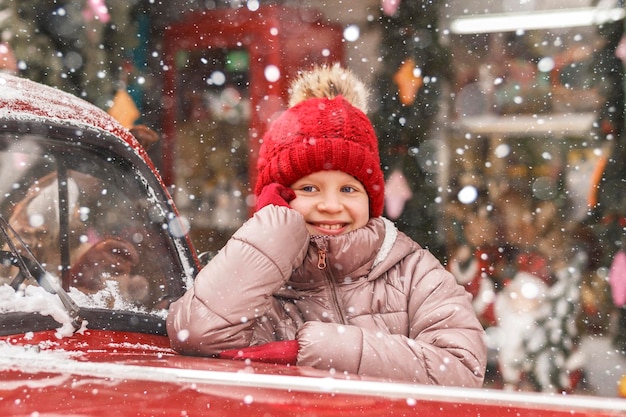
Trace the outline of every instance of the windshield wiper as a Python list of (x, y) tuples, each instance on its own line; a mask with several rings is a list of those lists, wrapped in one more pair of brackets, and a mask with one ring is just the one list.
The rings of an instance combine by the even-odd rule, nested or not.
[[(35, 281), (43, 288), (47, 291), (58, 296), (67, 312), (71, 320), (71, 324), (76, 331), (82, 327), (82, 320), (80, 316), (80, 307), (76, 304), (53, 276), (39, 263), (34, 255), (21, 238), (0, 213), (0, 230), (11, 251), (0, 251), (0, 258), (5, 261), (19, 268), (19, 272), (16, 276), (11, 284), (13, 288), (17, 289), (25, 279), (31, 279)], [(25, 253), (21, 253), (16, 245), (16, 241)]]

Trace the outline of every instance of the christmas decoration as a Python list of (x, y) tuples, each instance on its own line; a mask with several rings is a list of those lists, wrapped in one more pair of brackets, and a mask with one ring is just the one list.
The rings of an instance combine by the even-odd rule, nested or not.
[(459, 284), (463, 285), (468, 293), (472, 295), (472, 304), (477, 316), (485, 328), (491, 327), (497, 325), (494, 309), (495, 305), (497, 287), (496, 285), (497, 279), (494, 275), (494, 266), (497, 264), (501, 257), (496, 248), (482, 249), (475, 249), (473, 253), (472, 250), (468, 245), (462, 245), (456, 252), (449, 263), (449, 268)]
[(403, 63), (395, 74), (393, 78), (398, 87), (400, 102), (404, 105), (410, 105), (414, 103), (417, 93), (423, 84), (421, 76), (417, 76), (416, 73), (418, 69), (412, 59), (408, 59)]
[(87, 4), (83, 12), (83, 16), (86, 21), (98, 20), (104, 23), (108, 23), (110, 19), (107, 7), (104, 0), (87, 0)]
[(620, 249), (616, 254), (610, 269), (608, 278), (611, 286), (611, 291), (614, 304), (618, 307), (623, 307), (626, 303), (626, 253)]
[(53, 2), (41, 0), (0, 0), (0, 9), (4, 18), (0, 20), (1, 40), (10, 47), (17, 62), (18, 75), (59, 88), (89, 101), (104, 109), (109, 107), (117, 91), (116, 84), (122, 70), (122, 63), (127, 60), (138, 43), (136, 16), (139, 0), (90, 0), (82, 1), (58, 0)]
[(393, 220), (399, 218), (403, 211), (406, 201), (410, 199), (413, 194), (403, 173), (399, 170), (394, 170), (385, 183), (385, 210), (388, 217)]
[(549, 287), (541, 278), (527, 272), (519, 272), (496, 298), (495, 309), (499, 331), (497, 339), (499, 368), (504, 380), (505, 388), (522, 389), (549, 392), (567, 392), (572, 390), (577, 380), (577, 374), (584, 363), (577, 351), (578, 332), (574, 318), (579, 312), (579, 286), (581, 279), (581, 270), (580, 261), (556, 272), (556, 282)]
[(524, 348), (527, 358), (522, 364), (527, 377), (537, 391), (552, 392), (567, 392), (572, 390), (577, 380), (577, 373), (583, 364), (583, 360), (577, 351), (578, 330), (574, 319), (580, 311), (580, 294), (579, 287), (581, 280), (581, 266), (583, 262), (578, 262), (556, 272), (557, 281), (546, 290), (544, 301), (538, 310), (535, 319), (535, 326), (531, 328), (524, 340)]
[(399, 6), (400, 2), (400, 0), (381, 0), (381, 5), (383, 10), (386, 15), (390, 16), (395, 14)]
[(134, 125), (136, 120), (140, 117), (140, 113), (134, 101), (125, 88), (120, 88), (115, 95), (113, 99), (113, 105), (109, 108), (107, 112), (125, 127), (129, 129)]
[(13, 73), (17, 72), (17, 62), (10, 46), (4, 42), (0, 42), (0, 70), (6, 72)]
[[(382, 34), (380, 53), (383, 64), (377, 77), (378, 83), (379, 106), (372, 118), (377, 132), (381, 154), (381, 160), (387, 176), (400, 167), (412, 194), (396, 222), (401, 230), (440, 256), (443, 251), (438, 253), (443, 244), (433, 232), (437, 223), (436, 219), (441, 210), (437, 203), (436, 173), (426, 168), (437, 165), (420, 146), (433, 137), (435, 118), (439, 112), (443, 83), (449, 76), (448, 53), (439, 41), (438, 26), (440, 9), (446, 3), (437, 1), (398, 1), (383, 2), (384, 9), (379, 18)], [(401, 94), (397, 82), (403, 86)], [(414, 72), (418, 67), (422, 74)]]
[(620, 380), (618, 384), (618, 393), (621, 398), (626, 398), (626, 375), (624, 375)]

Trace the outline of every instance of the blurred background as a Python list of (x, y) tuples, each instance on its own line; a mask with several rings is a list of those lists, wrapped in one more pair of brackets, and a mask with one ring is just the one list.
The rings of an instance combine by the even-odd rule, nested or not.
[(473, 296), (475, 309), (486, 329), (492, 354), (486, 386), (498, 388), (555, 392), (576, 392), (607, 396), (626, 395), (626, 386), (620, 383), (626, 371), (626, 267), (622, 260), (626, 219), (626, 177), (624, 141), (624, 6), (621, 0), (402, 0), (324, 1), (56, 0), (0, 0), (0, 69), (68, 91), (108, 111), (128, 128), (141, 123), (158, 132), (161, 140), (149, 150), (181, 212), (190, 222), (192, 239), (198, 252), (216, 252), (251, 213), (256, 155), (260, 139), (270, 120), (286, 106), (289, 83), (299, 71), (317, 64), (339, 62), (352, 70), (372, 88), (370, 115), (378, 134), (386, 185), (385, 214), (403, 231), (436, 254)]

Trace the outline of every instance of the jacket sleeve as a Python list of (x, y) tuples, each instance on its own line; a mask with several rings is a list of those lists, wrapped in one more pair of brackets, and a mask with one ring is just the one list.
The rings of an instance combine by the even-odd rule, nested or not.
[(476, 317), (470, 302), (470, 296), (428, 251), (423, 251), (423, 258), (413, 267), (414, 280), (409, 280), (405, 290), (409, 295), (407, 312), (409, 321), (408, 334), (393, 334), (381, 330), (333, 323), (307, 322), (299, 331), (297, 336), (300, 344), (297, 365), (308, 365), (321, 369), (331, 369), (390, 380), (426, 384), (452, 386), (481, 387), (483, 382), (487, 356), (483, 329)]
[(286, 207), (268, 206), (260, 210), (237, 231), (222, 249), (199, 273), (190, 289), (178, 300), (171, 305), (167, 319), (167, 329), (172, 347), (182, 353), (198, 355), (214, 355), (223, 350), (249, 346), (252, 340), (256, 320), (264, 315), (271, 307), (272, 294), (286, 282), (295, 267), (301, 264), (309, 244), (309, 238), (304, 221), (299, 213)]

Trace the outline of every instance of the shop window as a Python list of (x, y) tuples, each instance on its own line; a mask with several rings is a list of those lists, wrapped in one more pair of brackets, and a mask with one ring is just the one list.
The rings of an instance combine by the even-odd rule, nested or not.
[[(473, 296), (476, 311), (486, 328), (496, 359), (493, 365), (501, 385), (512, 388), (547, 391), (575, 389), (575, 383), (569, 378), (581, 369), (574, 368), (582, 336), (609, 333), (610, 308), (607, 304), (607, 258), (596, 227), (601, 215), (594, 199), (604, 164), (613, 150), (623, 124), (623, 114), (614, 110), (623, 108), (623, 67), (614, 52), (623, 31), (623, 9), (616, 8), (619, 18), (599, 25), (592, 24), (553, 28), (546, 24), (542, 27), (489, 30), (453, 35), (449, 44), (458, 63), (457, 79), (453, 86), (454, 122), (448, 145), (451, 152), (446, 214), (444, 224), (448, 225), (449, 268)], [(534, 26), (544, 15), (538, 13), (483, 16), (490, 22), (507, 18), (513, 22), (527, 21)]]

